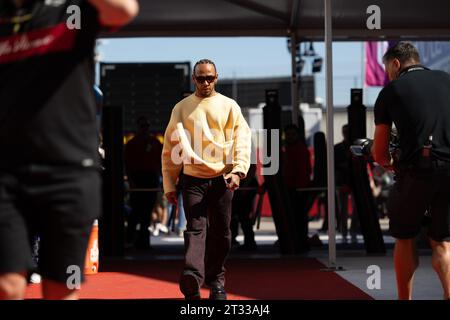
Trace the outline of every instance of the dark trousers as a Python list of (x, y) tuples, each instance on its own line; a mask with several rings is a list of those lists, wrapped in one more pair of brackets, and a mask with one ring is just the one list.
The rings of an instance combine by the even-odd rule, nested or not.
[(221, 176), (209, 179), (205, 179), (184, 175), (182, 179), (182, 191), (185, 213), (187, 221), (186, 231), (184, 232), (185, 250), (185, 265), (184, 270), (193, 272), (197, 278), (199, 284), (213, 285), (215, 284), (224, 285), (225, 281), (225, 269), (224, 265), (231, 247), (231, 235), (230, 226), (233, 191), (227, 189), (223, 177)]

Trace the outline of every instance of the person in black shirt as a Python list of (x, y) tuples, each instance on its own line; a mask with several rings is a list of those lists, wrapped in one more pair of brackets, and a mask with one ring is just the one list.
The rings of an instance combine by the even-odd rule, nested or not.
[[(349, 128), (347, 123), (342, 128), (343, 141), (334, 146), (335, 158), (335, 171), (338, 201), (337, 214), (338, 228), (342, 234), (343, 242), (347, 243), (349, 207), (348, 205), (349, 197), (352, 197), (351, 201), (353, 201), (351, 177), (351, 154), (350, 149)], [(356, 237), (357, 221), (355, 210), (355, 206), (353, 206), (353, 213), (351, 219), (351, 227), (350, 232), (352, 237), (352, 241), (355, 241)]]
[(31, 271), (31, 256), (29, 240), (30, 230), (40, 235), (39, 272), (43, 278), (43, 297), (49, 299), (78, 299), (78, 288), (83, 279), (84, 262), (90, 230), (100, 211), (100, 181), (97, 151), (98, 137), (96, 126), (96, 105), (92, 88), (94, 84), (94, 51), (95, 41), (101, 27), (118, 27), (127, 23), (138, 13), (138, 3), (134, 0), (1, 0), (0, 5), (0, 148), (2, 152), (0, 159), (0, 299), (22, 299), (25, 293), (27, 273)]
[[(390, 193), (388, 203), (388, 213), (390, 220), (390, 231), (396, 239), (394, 254), (394, 261), (397, 279), (398, 299), (411, 299), (413, 277), (418, 264), (418, 258), (415, 239), (424, 223), (428, 228), (428, 235), (433, 253), (431, 262), (441, 281), (446, 299), (450, 299), (450, 222), (449, 218), (450, 206), (450, 75), (441, 71), (432, 71), (420, 65), (420, 57), (414, 46), (406, 42), (400, 42), (385, 53), (383, 59), (390, 82), (380, 93), (375, 104), (375, 122), (376, 126), (372, 151), (375, 161), (385, 168), (395, 169), (396, 181)], [(389, 143), (392, 124), (394, 124), (398, 132), (399, 148), (400, 154), (394, 162), (389, 151)]]
[[(140, 116), (137, 121), (137, 128), (136, 135), (125, 145), (124, 152), (124, 160), (129, 184), (131, 188), (145, 189), (146, 188), (158, 188), (160, 183), (162, 145), (155, 135), (151, 134), (150, 127), (150, 121), (146, 116)], [(157, 192), (141, 192), (132, 192), (130, 195), (130, 205), (133, 211), (128, 220), (127, 233), (128, 240), (133, 243), (137, 249), (150, 249), (149, 232), (149, 227), (151, 223), (151, 217), (150, 213), (154, 207), (157, 199)], [(136, 226), (138, 222), (140, 226), (139, 232), (136, 235)]]

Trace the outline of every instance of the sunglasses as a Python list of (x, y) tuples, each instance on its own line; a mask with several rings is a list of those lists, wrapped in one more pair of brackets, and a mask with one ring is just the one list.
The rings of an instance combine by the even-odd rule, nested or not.
[(216, 76), (208, 75), (210, 76), (195, 76), (196, 81), (200, 83), (204, 83), (204, 81), (207, 81), (208, 83), (212, 83), (214, 80), (215, 82)]

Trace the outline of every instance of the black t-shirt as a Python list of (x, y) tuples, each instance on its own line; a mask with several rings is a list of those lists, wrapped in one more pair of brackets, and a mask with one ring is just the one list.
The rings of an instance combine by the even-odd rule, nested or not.
[[(95, 78), (94, 57), (95, 40), (100, 30), (97, 10), (85, 0), (35, 0), (31, 0), (19, 11), (8, 1), (0, 1), (0, 167), (7, 167), (31, 164), (89, 166), (98, 164), (97, 148), (98, 138), (95, 119), (96, 107), (93, 87)], [(67, 25), (67, 21), (72, 25), (81, 22), (80, 28), (71, 30)], [(79, 8), (81, 15), (75, 16)], [(17, 21), (23, 21), (18, 26)]]
[(431, 134), (432, 138), (432, 155), (441, 160), (450, 161), (450, 75), (441, 71), (434, 71), (418, 66), (411, 66), (404, 70), (402, 74), (395, 80), (389, 83), (380, 93), (375, 104), (375, 124), (385, 124), (391, 126), (393, 122), (398, 130), (399, 140), (399, 146), (401, 151), (400, 162), (405, 164), (410, 163), (416, 159)]

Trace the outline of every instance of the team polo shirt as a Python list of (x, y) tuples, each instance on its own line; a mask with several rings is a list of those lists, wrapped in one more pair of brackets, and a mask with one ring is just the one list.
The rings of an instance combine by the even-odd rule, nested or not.
[(94, 57), (95, 40), (100, 29), (98, 14), (95, 8), (86, 1), (80, 0), (31, 0), (25, 2), (25, 6), (18, 10), (12, 5), (12, 1), (0, 1), (0, 150), (0, 167), (9, 167), (32, 164), (90, 166), (97, 165), (97, 155), (98, 137), (96, 127), (96, 105), (93, 87), (95, 78)]
[(430, 135), (432, 138), (432, 155), (441, 160), (450, 161), (450, 75), (442, 71), (433, 71), (417, 65), (406, 68), (397, 79), (389, 83), (380, 93), (375, 103), (374, 112), (376, 125), (383, 124), (390, 126), (394, 123), (398, 131), (399, 137), (399, 146), (401, 151), (400, 162), (406, 164), (410, 163), (416, 159)]

